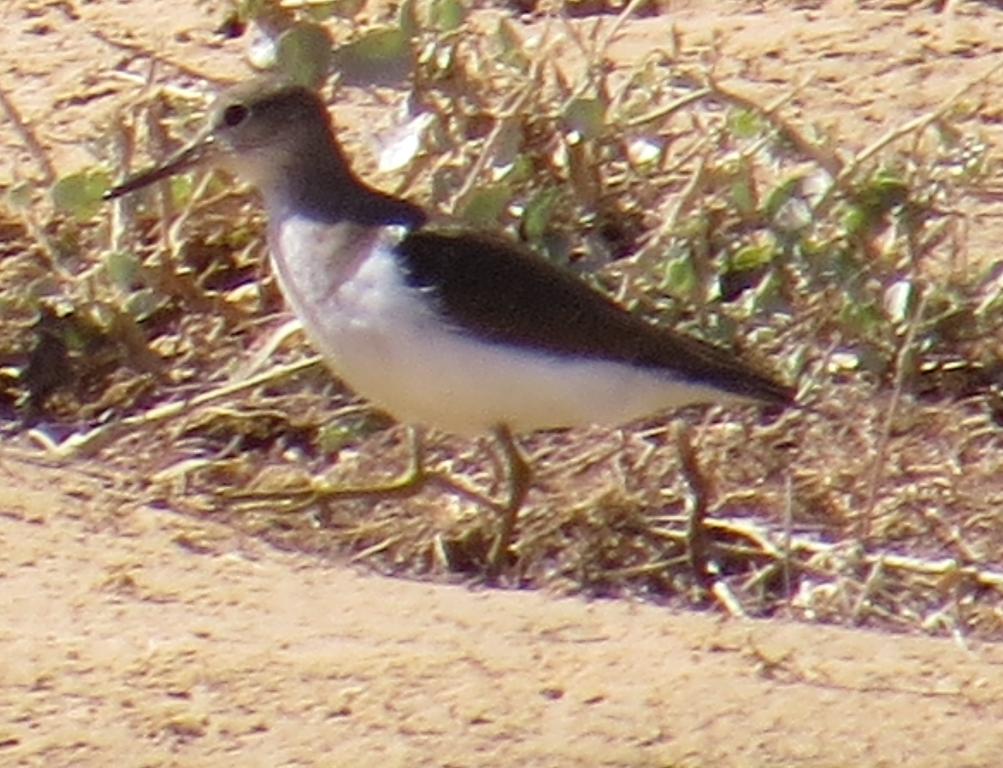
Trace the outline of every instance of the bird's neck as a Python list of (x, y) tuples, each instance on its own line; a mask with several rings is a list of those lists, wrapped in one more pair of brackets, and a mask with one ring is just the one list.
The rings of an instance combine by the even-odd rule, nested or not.
[(372, 227), (395, 225), (416, 228), (425, 223), (427, 217), (424, 211), (414, 204), (372, 188), (355, 175), (338, 145), (334, 143), (321, 151), (293, 153), (268, 183), (260, 185), (272, 220), (296, 217), (314, 220), (320, 223), (335, 225), (344, 223)]

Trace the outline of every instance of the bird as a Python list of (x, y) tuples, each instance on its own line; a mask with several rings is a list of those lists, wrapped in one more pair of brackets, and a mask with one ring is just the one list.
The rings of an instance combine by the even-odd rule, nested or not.
[(127, 177), (104, 194), (110, 200), (203, 164), (221, 167), (257, 188), (265, 205), (270, 264), (282, 293), (311, 343), (332, 371), (355, 392), (402, 423), (470, 437), (491, 435), (500, 451), (506, 482), (505, 498), (498, 506), (502, 515), (487, 560), (488, 575), (496, 576), (510, 552), (511, 538), (532, 480), (531, 468), (515, 440), (519, 434), (592, 425), (619, 426), (636, 419), (690, 404), (741, 403), (787, 406), (795, 402), (796, 389), (741, 361), (731, 352), (675, 330), (653, 325), (508, 235), (439, 222), (418, 205), (370, 186), (353, 171), (322, 98), (315, 90), (274, 77), (260, 77), (223, 89), (209, 108), (206, 124), (193, 140), (161, 164)]

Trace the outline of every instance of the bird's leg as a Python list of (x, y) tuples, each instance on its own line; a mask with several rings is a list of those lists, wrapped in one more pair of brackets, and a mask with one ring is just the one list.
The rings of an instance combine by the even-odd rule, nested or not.
[(236, 499), (249, 499), (256, 503), (282, 500), (289, 511), (307, 507), (319, 501), (330, 501), (381, 498), (407, 498), (420, 492), (435, 475), (426, 469), (423, 435), (420, 429), (409, 425), (406, 429), (409, 448), (408, 466), (399, 477), (388, 482), (365, 486), (347, 487), (332, 486), (325, 479), (313, 479), (303, 488), (287, 488), (271, 491), (253, 489), (231, 492), (229, 496)]
[(322, 482), (313, 488), (314, 500), (331, 500), (376, 497), (408, 497), (416, 494), (422, 490), (430, 478), (429, 473), (425, 466), (424, 433), (419, 427), (408, 424), (405, 428), (409, 450), (409, 459), (408, 466), (398, 478), (387, 483), (345, 488), (331, 487)]
[(499, 510), (505, 508), (482, 493), (470, 487), (457, 478), (435, 470), (430, 470), (426, 465), (424, 431), (420, 426), (406, 425), (410, 454), (408, 467), (397, 479), (385, 484), (348, 488), (331, 487), (323, 485), (314, 488), (315, 498), (329, 500), (363, 498), (373, 496), (380, 497), (385, 496), (406, 498), (416, 494), (430, 484), (435, 484), (459, 496), (480, 505)]
[(523, 457), (509, 429), (503, 425), (494, 429), (492, 434), (500, 450), (500, 456), (506, 472), (507, 499), (500, 509), (501, 517), (497, 534), (488, 556), (487, 573), (488, 579), (494, 579), (500, 572), (503, 560), (510, 547), (518, 516), (530, 486), (531, 478), (531, 468)]
[(387, 483), (350, 487), (333, 486), (322, 480), (311, 482), (306, 488), (269, 491), (255, 490), (235, 491), (228, 495), (232, 498), (252, 500), (256, 503), (278, 499), (286, 503), (288, 511), (307, 507), (320, 501), (369, 499), (407, 498), (415, 495), (432, 483), (473, 502), (497, 512), (500, 518), (496, 536), (488, 553), (486, 575), (489, 581), (495, 579), (500, 572), (511, 543), (518, 516), (530, 486), (531, 470), (507, 427), (498, 427), (491, 432), (498, 449), (497, 454), (505, 474), (506, 493), (504, 499), (497, 502), (455, 478), (427, 468), (425, 464), (424, 435), (420, 428), (408, 425), (406, 429), (410, 451), (408, 467), (398, 478)]

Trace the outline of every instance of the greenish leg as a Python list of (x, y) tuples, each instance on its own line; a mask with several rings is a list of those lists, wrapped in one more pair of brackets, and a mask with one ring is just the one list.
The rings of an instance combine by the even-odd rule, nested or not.
[(505, 558), (511, 545), (519, 512), (523, 505), (531, 483), (531, 468), (523, 457), (509, 429), (503, 425), (493, 429), (492, 434), (500, 450), (500, 456), (506, 473), (507, 499), (500, 509), (501, 517), (497, 534), (488, 556), (487, 575), (489, 580), (496, 578), (500, 572)]

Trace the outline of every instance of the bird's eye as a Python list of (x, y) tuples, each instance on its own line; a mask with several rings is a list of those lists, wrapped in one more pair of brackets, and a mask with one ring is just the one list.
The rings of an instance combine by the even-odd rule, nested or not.
[(237, 103), (227, 106), (222, 113), (222, 121), (225, 126), (233, 128), (238, 126), (243, 123), (249, 114), (249, 110), (245, 105)]

